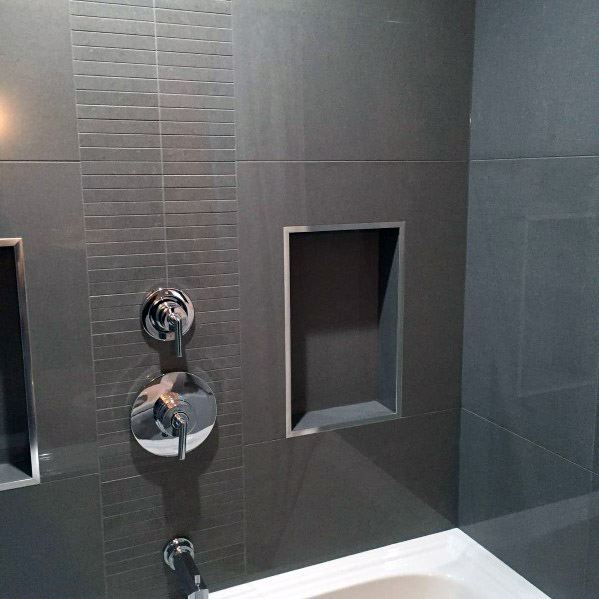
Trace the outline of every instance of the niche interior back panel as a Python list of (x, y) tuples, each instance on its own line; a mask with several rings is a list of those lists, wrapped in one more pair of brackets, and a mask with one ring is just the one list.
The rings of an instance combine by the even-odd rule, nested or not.
[[(231, 12), (230, 0), (138, 0), (70, 1), (70, 9), (92, 323), (103, 514), (104, 550), (108, 598), (176, 596), (172, 578), (161, 563), (161, 549), (170, 536), (187, 533), (201, 550), (197, 558), (212, 589), (244, 572), (243, 493), (239, 356), (237, 222)], [(184, 463), (156, 458), (138, 447), (129, 432), (129, 413), (138, 380), (161, 367), (199, 371), (210, 381), (217, 395), (219, 413), (216, 431), (201, 451), (193, 452)], [(139, 306), (147, 290), (164, 284), (182, 288), (193, 298), (196, 314), (195, 329), (186, 338), (186, 359), (177, 362), (167, 344), (150, 345), (140, 331)]]

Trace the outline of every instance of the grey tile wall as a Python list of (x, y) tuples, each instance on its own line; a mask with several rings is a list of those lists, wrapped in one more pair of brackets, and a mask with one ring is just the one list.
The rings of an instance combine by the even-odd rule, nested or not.
[(592, 473), (539, 446), (468, 411), (464, 411), (462, 422), (460, 466), (460, 520), (463, 530), (545, 592), (553, 599), (565, 598), (572, 599), (584, 596), (587, 561), (589, 493), (591, 489)]
[(591, 492), (591, 478), (596, 478), (599, 345), (595, 329), (599, 318), (599, 210), (595, 64), (599, 11), (597, 2), (495, 2), (481, 0), (477, 3), (473, 95), (467, 267), (464, 336), (462, 441), (460, 483), (460, 516), (466, 531), (555, 599), (594, 597), (599, 593), (593, 565), (598, 560), (595, 491)]
[[(233, 2), (238, 168), (242, 366), (245, 412), (244, 421), (248, 575), (254, 577), (451, 527), (456, 521), (458, 423), (455, 410), (459, 407), (467, 161), (467, 121), (469, 108), (473, 2), (316, 1), (240, 0)], [(344, 224), (406, 220), (403, 416), (400, 420), (292, 439), (285, 439), (283, 226)], [(333, 380), (343, 371), (325, 373)]]
[(0, 160), (66, 160), (78, 160), (77, 131), (74, 117), (75, 104), (69, 39), (68, 0), (36, 0), (29, 10), (23, 10), (23, 3), (13, 0), (5, 0), (0, 7), (1, 46), (0, 65), (3, 81), (2, 96), (0, 100)]
[[(88, 263), (94, 358), (107, 589), (108, 597), (175, 597), (174, 581), (161, 562), (161, 548), (172, 535), (186, 533), (197, 543), (203, 573), (212, 589), (244, 571), (243, 501), (241, 419), (237, 225), (231, 17), (229, 0), (105, 2), (70, 1), (70, 8)], [(189, 369), (207, 378), (217, 395), (219, 413), (216, 430), (208, 441), (182, 465), (151, 456), (133, 442), (129, 431), (129, 408), (142, 379), (162, 369)], [(167, 285), (185, 289), (195, 303), (195, 325), (185, 341), (185, 359), (175, 359), (170, 348), (147, 340), (140, 331), (139, 306), (148, 289)]]
[(599, 316), (596, 298), (599, 292), (599, 195), (594, 184), (599, 170), (599, 157), (543, 160), (509, 160), (472, 162), (470, 172), (468, 271), (464, 333), (463, 406), (586, 468), (593, 468), (597, 388), (597, 361), (599, 349), (594, 324)]
[(42, 484), (0, 493), (0, 510), (3, 516), (0, 562), (1, 598), (43, 596), (104, 598), (97, 448), (95, 438), (93, 378), (81, 190), (67, 0), (38, 0), (25, 9), (21, 1), (9, 0), (0, 5), (0, 70), (3, 88), (0, 99), (0, 237), (22, 237), (25, 256), (25, 270), (34, 393)]
[(451, 528), (456, 521), (457, 509), (458, 427), (459, 410), (443, 412), (295, 438), (251, 445), (246, 448), (248, 535), (247, 550), (249, 575), (261, 575), (303, 566)]
[(237, 47), (242, 49), (236, 56), (238, 99), (238, 159), (243, 160), (340, 160), (463, 159), (467, 158), (469, 93), (471, 66), (472, 1), (464, 0), (448, 3), (431, 0), (396, 3), (378, 0), (319, 2), (297, 2), (293, 0), (242, 0), (234, 2), (234, 29)]
[(473, 79), (471, 157), (475, 159), (582, 155), (597, 155), (599, 151), (599, 82), (596, 56), (599, 43), (599, 7), (595, 0), (557, 0), (521, 2), (496, 2), (492, 0), (478, 0), (476, 4), (476, 40)]
[(100, 499), (98, 491), (99, 484), (97, 474), (44, 483), (36, 486), (0, 492), (0, 506), (3, 516), (2, 535), (3, 541), (0, 545), (0, 568), (2, 575), (2, 588), (0, 592), (1, 599), (34, 599), (41, 596), (51, 599), (70, 598), (101, 599), (105, 598), (102, 559), (102, 543), (100, 523)]

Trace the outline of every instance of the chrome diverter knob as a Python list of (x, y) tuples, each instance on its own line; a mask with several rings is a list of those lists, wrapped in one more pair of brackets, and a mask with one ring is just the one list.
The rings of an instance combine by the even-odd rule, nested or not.
[(214, 394), (206, 382), (194, 375), (186, 372), (170, 372), (154, 379), (139, 393), (133, 405), (131, 415), (131, 429), (135, 438), (142, 447), (151, 453), (161, 456), (178, 456), (179, 460), (184, 460), (187, 452), (192, 450), (204, 442), (214, 427), (217, 412)]
[(142, 325), (145, 332), (155, 339), (166, 341), (175, 341), (175, 349), (177, 357), (182, 357), (183, 353), (182, 342), (183, 337), (192, 326), (194, 318), (194, 309), (190, 298), (181, 290), (169, 288), (159, 288), (149, 293), (142, 304), (141, 317)]

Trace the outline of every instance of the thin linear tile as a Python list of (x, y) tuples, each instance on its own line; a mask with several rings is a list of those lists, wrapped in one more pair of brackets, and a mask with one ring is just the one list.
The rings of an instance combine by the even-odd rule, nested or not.
[(232, 56), (212, 54), (184, 53), (172, 52), (166, 52), (158, 51), (158, 64), (165, 66), (176, 66), (200, 68), (227, 69), (232, 70), (233, 66)]
[(228, 0), (156, 0), (156, 8), (166, 8), (182, 10), (200, 11), (216, 13), (231, 14), (231, 2)]
[(77, 31), (105, 32), (110, 33), (122, 33), (136, 35), (152, 36), (154, 33), (154, 25), (153, 21), (140, 21), (95, 17), (75, 15), (71, 15), (70, 21), (72, 30)]
[(159, 134), (158, 124), (152, 121), (119, 120), (99, 119), (79, 119), (79, 133), (129, 134)]
[(147, 50), (97, 47), (93, 46), (75, 46), (73, 49), (73, 55), (74, 59), (84, 61), (109, 62), (120, 63), (145, 64), (156, 65), (156, 54), (153, 48)]
[[(160, 175), (162, 170), (160, 163), (146, 162), (133, 162), (89, 161), (84, 161), (82, 164), (82, 174), (87, 175), (119, 174), (140, 175)], [(87, 210), (85, 214), (90, 214)], [(118, 203), (123, 205), (123, 202)]]
[[(233, 52), (232, 42), (209, 41), (188, 39), (166, 38), (162, 37), (157, 39), (157, 50), (167, 52), (178, 52), (204, 54), (210, 54), (228, 56), (232, 56)], [(176, 13), (178, 17), (182, 13)], [(161, 20), (161, 22), (169, 22), (167, 21)], [(162, 11), (158, 11), (159, 15)]]
[(152, 8), (132, 5), (108, 4), (97, 2), (90, 2), (83, 0), (70, 0), (70, 11), (71, 15), (120, 19), (124, 19), (138, 21), (153, 21), (154, 17)]
[(73, 47), (82, 46), (92, 46), (108, 48), (112, 47), (117, 48), (147, 50), (153, 50), (157, 47), (153, 35), (142, 36), (144, 35), (130, 35), (119, 33), (106, 33), (86, 31), (72, 31), (72, 39)]
[[(97, 147), (89, 148), (81, 147), (81, 160), (86, 161), (97, 161), (104, 160), (113, 161), (117, 160), (122, 161), (160, 161), (161, 153), (159, 148), (131, 148)], [(87, 201), (86, 196), (90, 197), (84, 189), (84, 201)]]

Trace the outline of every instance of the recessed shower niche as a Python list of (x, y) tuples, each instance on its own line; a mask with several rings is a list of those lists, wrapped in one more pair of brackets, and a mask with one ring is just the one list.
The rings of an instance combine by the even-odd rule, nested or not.
[(404, 222), (395, 222), (284, 228), (285, 310), (286, 420), (289, 437), (400, 417), (402, 322), (402, 278)]
[(33, 392), (31, 380), (24, 273), (24, 257), (21, 239), (17, 238), (0, 239), (0, 490), (35, 484), (39, 482), (39, 469), (33, 410)]

